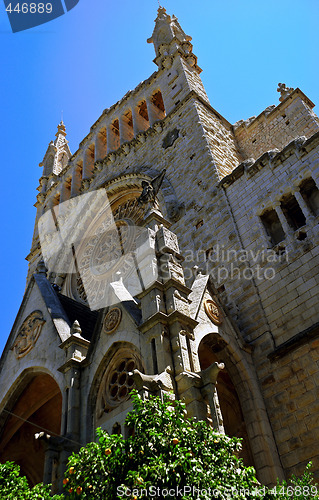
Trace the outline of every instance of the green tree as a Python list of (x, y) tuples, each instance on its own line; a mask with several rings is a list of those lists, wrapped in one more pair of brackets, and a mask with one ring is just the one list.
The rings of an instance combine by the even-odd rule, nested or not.
[(264, 488), (256, 479), (254, 467), (245, 467), (242, 460), (237, 455), (241, 447), (240, 439), (230, 438), (215, 431), (204, 422), (194, 422), (185, 418), (185, 405), (178, 400), (172, 404), (167, 397), (162, 402), (157, 396), (144, 401), (133, 392), (133, 411), (128, 414), (126, 424), (134, 430), (133, 435), (126, 440), (120, 435), (109, 435), (101, 429), (97, 429), (98, 442), (91, 443), (70, 457), (64, 483), (71, 498), (82, 498), (104, 500), (136, 500), (140, 498), (149, 499), (208, 500), (215, 499), (276, 499), (293, 498), (306, 500), (316, 498), (317, 489), (310, 489), (311, 478), (308, 467), (303, 478), (295, 483), (301, 488), (294, 497), (285, 482), (277, 485), (277, 490)]
[(63, 495), (54, 495), (53, 498), (50, 494), (51, 485), (44, 485), (41, 483), (32, 488), (29, 487), (26, 477), (20, 475), (20, 467), (13, 462), (7, 462), (0, 465), (0, 499), (3, 500), (46, 500), (48, 499), (53, 500), (61, 500), (66, 497)]
[(185, 405), (178, 400), (172, 404), (167, 397), (162, 401), (158, 398), (151, 398), (143, 402), (135, 392), (133, 396), (133, 411), (128, 414), (126, 422), (134, 431), (133, 435), (126, 440), (120, 435), (109, 435), (100, 429), (97, 430), (98, 442), (89, 443), (78, 452), (70, 457), (64, 480), (66, 495), (50, 496), (50, 485), (39, 484), (30, 489), (26, 478), (20, 475), (20, 467), (12, 462), (0, 464), (0, 500), (20, 500), (51, 499), (56, 500), (82, 498), (95, 500), (137, 500), (141, 498), (147, 499), (210, 500), (214, 499), (227, 500), (239, 499), (246, 500), (254, 499), (265, 500), (308, 500), (319, 499), (318, 486), (313, 485), (309, 464), (301, 478), (294, 477), (288, 482), (278, 483), (276, 488), (266, 488), (259, 484), (255, 476), (255, 470), (251, 467), (245, 467), (241, 459), (237, 456), (241, 446), (239, 439), (219, 434), (203, 422), (195, 422), (185, 418)]

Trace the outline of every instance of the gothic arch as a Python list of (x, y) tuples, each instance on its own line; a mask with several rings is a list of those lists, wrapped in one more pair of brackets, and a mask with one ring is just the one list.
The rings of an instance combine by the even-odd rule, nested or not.
[(62, 396), (60, 388), (52, 374), (41, 368), (35, 367), (24, 370), (15, 380), (3, 401), (4, 406), (1, 412), (0, 458), (2, 462), (9, 460), (19, 464), (23, 475), (25, 475), (32, 486), (43, 480), (44, 464), (44, 451), (41, 445), (34, 438), (34, 434), (44, 431), (52, 435), (60, 435), (61, 427), (62, 403)]
[[(92, 435), (97, 427), (101, 426), (103, 413), (109, 415), (111, 423), (110, 432), (115, 421), (113, 423), (113, 409), (117, 417), (116, 423), (118, 423), (119, 410), (124, 403), (123, 411), (128, 405), (126, 403), (129, 399), (128, 392), (134, 388), (134, 384), (127, 373), (136, 368), (143, 373), (145, 368), (140, 352), (133, 344), (123, 341), (113, 343), (101, 361), (92, 381), (91, 387), (88, 398), (87, 429), (88, 434), (86, 437), (87, 441), (94, 439), (94, 435)], [(118, 384), (117, 392), (112, 394), (112, 389)], [(121, 390), (125, 390), (125, 394), (121, 394)], [(111, 379), (116, 376), (116, 380)]]
[[(120, 191), (128, 193), (135, 190), (138, 196), (141, 194), (141, 184), (143, 180), (150, 181), (159, 175), (161, 171), (153, 167), (147, 166), (129, 167), (125, 174), (107, 181), (100, 186), (106, 189), (112, 204), (113, 197), (117, 192), (120, 193)], [(179, 202), (173, 186), (166, 175), (164, 178), (158, 194), (158, 200), (163, 211), (163, 215), (167, 217), (171, 222), (177, 222), (184, 213), (184, 203)]]
[[(240, 410), (239, 419), (243, 419), (238, 425), (238, 435), (245, 438), (246, 432), (249, 443), (245, 451), (246, 459), (252, 458), (260, 480), (265, 484), (276, 483), (276, 477), (282, 478), (282, 468), (279, 460), (278, 453), (262, 396), (260, 391), (256, 374), (252, 364), (251, 355), (238, 345), (238, 342), (228, 336), (220, 329), (214, 332), (208, 333), (201, 338), (198, 348), (198, 354), (202, 369), (206, 368), (213, 362), (217, 361), (225, 364), (225, 374), (220, 374), (217, 381), (220, 385), (220, 397), (225, 400), (221, 402), (221, 408), (227, 411), (227, 403)], [(234, 424), (234, 415), (230, 414), (227, 416), (230, 426)], [(231, 397), (231, 389), (235, 389), (235, 394)]]

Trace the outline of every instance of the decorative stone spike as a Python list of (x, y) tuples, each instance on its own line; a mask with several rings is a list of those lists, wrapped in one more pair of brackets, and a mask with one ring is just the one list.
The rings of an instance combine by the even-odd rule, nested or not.
[(46, 266), (45, 265), (44, 260), (41, 259), (38, 264), (36, 270), (38, 274), (42, 274), (46, 275), (48, 270)]
[(76, 335), (82, 337), (82, 330), (78, 321), (76, 320), (75, 320), (71, 328), (71, 332), (70, 330), (71, 335)]

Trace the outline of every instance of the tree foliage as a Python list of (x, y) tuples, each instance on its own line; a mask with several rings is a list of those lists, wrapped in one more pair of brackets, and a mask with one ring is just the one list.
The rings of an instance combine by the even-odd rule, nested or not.
[(0, 500), (36, 500), (34, 499), (43, 500), (61, 500), (66, 497), (63, 495), (54, 495), (53, 497), (50, 495), (51, 485), (43, 485), (41, 482), (32, 488), (31, 489), (25, 476), (20, 476), (20, 467), (13, 462), (7, 462), (0, 465)]
[(70, 457), (64, 481), (65, 486), (72, 499), (79, 498), (105, 500), (136, 500), (140, 498), (149, 499), (207, 500), (216, 499), (263, 499), (267, 500), (284, 499), (308, 500), (319, 498), (316, 486), (311, 486), (312, 478), (308, 466), (302, 479), (293, 478), (291, 483), (278, 483), (276, 489), (267, 489), (257, 481), (254, 468), (245, 466), (238, 454), (241, 446), (239, 438), (231, 438), (216, 432), (204, 422), (196, 422), (185, 419), (185, 405), (177, 400), (172, 407), (168, 397), (162, 401), (156, 397), (143, 401), (137, 394), (133, 393), (133, 411), (128, 414), (126, 424), (135, 431), (127, 440), (120, 435), (109, 435), (101, 429), (97, 429), (98, 442), (91, 443)]
[(50, 485), (39, 484), (30, 489), (26, 478), (20, 475), (20, 467), (12, 462), (0, 463), (0, 500), (20, 500), (51, 499), (56, 500), (80, 498), (94, 500), (137, 500), (141, 498), (147, 499), (210, 500), (214, 499), (225, 500), (308, 500), (319, 499), (319, 487), (312, 484), (311, 464), (309, 464), (301, 478), (292, 477), (289, 483), (285, 481), (273, 488), (266, 488), (257, 481), (254, 467), (246, 467), (238, 456), (241, 445), (240, 439), (228, 437), (215, 431), (204, 422), (195, 422), (185, 418), (185, 404), (176, 400), (173, 406), (167, 397), (162, 401), (155, 397), (144, 401), (133, 392), (133, 411), (128, 414), (126, 424), (135, 432), (126, 439), (119, 435), (109, 435), (101, 429), (97, 429), (97, 441), (88, 444), (70, 457), (63, 482), (66, 489), (65, 495), (50, 496)]

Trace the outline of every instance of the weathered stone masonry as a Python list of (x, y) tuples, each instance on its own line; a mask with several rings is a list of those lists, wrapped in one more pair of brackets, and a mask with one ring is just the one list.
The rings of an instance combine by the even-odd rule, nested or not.
[[(101, 115), (73, 155), (69, 149), (65, 127), (62, 122), (42, 161), (43, 172), (38, 189), (36, 222), (30, 254), (26, 293), (0, 362), (1, 459), (17, 459), (33, 484), (43, 476), (57, 487), (69, 452), (92, 438), (97, 424), (111, 432), (120, 429), (125, 435), (124, 417), (132, 405), (126, 395), (134, 384), (143, 396), (167, 391), (186, 401), (189, 417), (207, 419), (212, 425), (244, 439), (243, 459), (255, 466), (261, 482), (273, 484), (277, 478), (300, 472), (310, 459), (318, 477), (319, 455), (318, 395), (319, 385), (318, 247), (319, 197), (319, 121), (312, 109), (314, 105), (301, 90), (283, 88), (278, 106), (270, 106), (260, 115), (232, 125), (211, 106), (202, 83), (197, 58), (192, 51), (191, 38), (184, 33), (176, 18), (160, 7), (150, 42), (155, 46), (157, 71)], [(67, 201), (104, 189), (117, 223), (129, 222), (148, 230), (136, 250), (143, 269), (151, 274), (157, 266), (161, 270), (152, 283), (137, 295), (129, 293), (129, 276), (110, 274), (114, 305), (91, 312), (79, 275), (45, 269), (38, 231), (40, 216), (53, 211), (59, 225), (65, 221)], [(166, 169), (152, 209), (138, 203), (142, 188)], [(54, 432), (31, 439), (38, 430), (21, 423), (11, 412)], [(100, 236), (103, 218), (87, 215), (92, 233)], [(57, 229), (53, 219), (46, 229), (53, 236)], [(33, 397), (33, 406), (26, 408), (26, 395)], [(38, 453), (41, 441), (44, 445), (40, 461)], [(149, 256), (153, 250), (155, 254), (150, 265)]]

